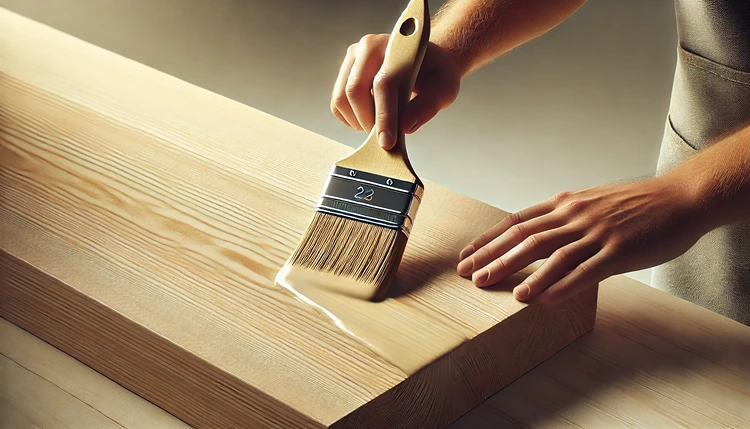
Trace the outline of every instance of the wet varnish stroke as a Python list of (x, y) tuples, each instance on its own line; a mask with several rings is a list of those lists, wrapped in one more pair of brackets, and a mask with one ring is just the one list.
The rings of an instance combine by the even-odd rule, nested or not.
[(427, 315), (392, 298), (377, 302), (370, 301), (361, 295), (362, 285), (352, 280), (294, 266), (285, 266), (276, 278), (276, 283), (286, 288), (298, 298), (324, 314), (341, 329), (362, 343), (388, 362), (402, 370), (407, 375), (413, 374), (470, 339), (468, 332), (460, 332), (456, 326), (450, 327)]

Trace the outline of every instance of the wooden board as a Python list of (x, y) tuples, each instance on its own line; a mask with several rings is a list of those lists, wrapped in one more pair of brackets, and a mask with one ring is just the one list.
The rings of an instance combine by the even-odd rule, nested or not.
[(451, 329), (472, 340), (409, 377), (272, 282), (275, 275), (301, 236), (333, 162), (352, 150), (345, 146), (0, 9), (0, 269), (4, 276), (0, 294), (0, 315), (36, 335), (197, 428), (443, 427), (593, 327), (597, 296), (595, 288), (556, 308), (528, 306), (512, 298), (511, 289), (523, 276), (518, 275), (498, 287), (480, 290), (455, 274), (456, 255), (465, 244), (507, 214), (427, 181), (421, 209), (392, 294), (394, 300), (435, 320), (435, 329)]
[[(450, 425), (449, 429), (564, 428), (750, 428), (750, 328), (622, 276), (615, 276), (602, 283), (596, 329), (539, 365)], [(81, 429), (108, 427), (91, 425), (94, 413), (104, 415), (124, 428), (187, 428), (162, 411), (37, 338), (0, 319), (0, 360), (9, 359), (26, 373), (23, 377), (0, 369), (0, 399), (0, 425), (0, 429), (71, 427)], [(68, 403), (76, 398), (89, 407), (72, 415), (67, 409), (79, 409)], [(38, 377), (48, 381), (44, 383), (28, 382)], [(62, 424), (31, 424), (47, 420)]]

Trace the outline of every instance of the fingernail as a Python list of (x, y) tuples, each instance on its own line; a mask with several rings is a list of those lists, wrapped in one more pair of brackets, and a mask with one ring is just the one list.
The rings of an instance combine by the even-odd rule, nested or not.
[(386, 131), (380, 131), (378, 137), (380, 146), (383, 148), (387, 149), (391, 147), (392, 145), (392, 136)]
[(459, 274), (464, 275), (468, 274), (473, 270), (474, 264), (474, 260), (472, 259), (466, 259), (459, 263), (458, 268)]
[(473, 245), (469, 245), (461, 251), (460, 256), (459, 254), (459, 259), (462, 260), (472, 255), (476, 250)]
[(515, 288), (514, 291), (515, 295), (517, 299), (522, 300), (528, 297), (530, 293), (530, 288), (527, 284), (523, 283)]
[(418, 125), (418, 120), (416, 119), (414, 119), (409, 127), (407, 132), (410, 133), (411, 133), (416, 130), (416, 129)]
[(486, 269), (479, 273), (476, 278), (476, 282), (479, 284), (483, 284), (484, 283), (488, 280), (490, 276), (490, 272)]

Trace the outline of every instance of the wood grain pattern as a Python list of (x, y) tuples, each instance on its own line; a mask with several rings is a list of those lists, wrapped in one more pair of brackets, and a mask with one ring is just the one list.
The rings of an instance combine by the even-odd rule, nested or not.
[(4, 280), (0, 294), (1, 315), (196, 427), (316, 428), (338, 427), (443, 427), (593, 326), (596, 288), (556, 308), (530, 307), (513, 299), (510, 290), (524, 275), (490, 289), (480, 289), (455, 274), (456, 255), (467, 242), (507, 214), (430, 183), (391, 295), (398, 302), (433, 319), (435, 324), (463, 332), (471, 340), (410, 378), (272, 281), (301, 235), (333, 161), (351, 152), (349, 148), (0, 9), (0, 165), (0, 267)]
[(125, 428), (130, 429), (191, 429), (188, 425), (60, 351), (7, 321), (0, 319), (0, 429), (38, 428), (51, 429), (64, 429), (68, 428), (85, 429)]

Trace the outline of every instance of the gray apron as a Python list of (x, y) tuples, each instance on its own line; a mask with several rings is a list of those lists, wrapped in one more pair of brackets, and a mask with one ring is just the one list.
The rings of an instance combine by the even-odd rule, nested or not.
[[(675, 0), (678, 35), (678, 56), (669, 111), (656, 174), (661, 174), (683, 162), (727, 133), (750, 125), (750, 0)], [(701, 238), (687, 253), (653, 269), (652, 286), (750, 326), (750, 222), (741, 222), (716, 229)]]

